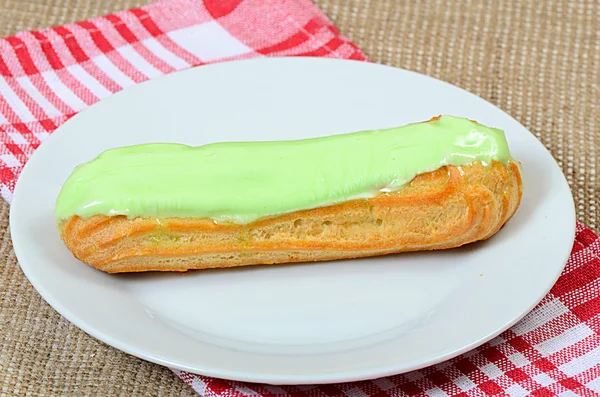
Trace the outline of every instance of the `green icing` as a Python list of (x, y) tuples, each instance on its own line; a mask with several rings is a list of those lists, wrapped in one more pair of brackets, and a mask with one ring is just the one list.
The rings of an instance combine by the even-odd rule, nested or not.
[(435, 170), (444, 165), (465, 165), (477, 160), (487, 163), (496, 160), (505, 163), (512, 159), (503, 131), (485, 126), (462, 118), (443, 116), (439, 119), (390, 129), (366, 131), (293, 141), (215, 143), (196, 147), (179, 144), (146, 144), (107, 150), (88, 163), (78, 166), (64, 184), (56, 202), (56, 217), (60, 220), (75, 215), (87, 218), (97, 214), (160, 217), (207, 217), (219, 221), (247, 223), (263, 217), (329, 205), (357, 198), (368, 198), (400, 188), (418, 174)]

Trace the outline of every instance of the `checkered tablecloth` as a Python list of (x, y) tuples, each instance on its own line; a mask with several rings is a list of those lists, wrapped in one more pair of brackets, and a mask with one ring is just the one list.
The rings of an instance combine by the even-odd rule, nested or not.
[[(146, 6), (75, 24), (19, 34), (0, 40), (0, 192), (10, 202), (16, 180), (24, 164), (44, 139), (74, 114), (119, 90), (157, 76), (208, 63), (264, 56), (320, 56), (362, 60), (367, 60), (361, 50), (340, 34), (328, 19), (308, 0), (162, 0)], [(179, 377), (202, 395), (219, 396), (333, 396), (337, 395), (358, 396), (509, 396), (600, 395), (600, 249), (598, 237), (579, 223), (574, 248), (564, 273), (552, 290), (536, 308), (514, 327), (476, 350), (444, 363), (415, 372), (369, 381), (331, 385), (299, 386), (268, 386), (227, 381), (176, 371)]]

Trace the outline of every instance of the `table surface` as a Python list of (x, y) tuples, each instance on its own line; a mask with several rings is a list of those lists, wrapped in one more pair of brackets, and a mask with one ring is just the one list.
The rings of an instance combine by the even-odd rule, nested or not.
[[(596, 0), (545, 0), (543, 8), (530, 1), (458, 0), (316, 0), (316, 4), (331, 18), (341, 31), (361, 47), (373, 61), (420, 72), (450, 82), (476, 94), (505, 110), (535, 134), (552, 153), (564, 171), (575, 198), (578, 218), (598, 233), (598, 204), (600, 182), (596, 177), (600, 155), (600, 3)], [(45, 303), (28, 282), (17, 264), (8, 231), (8, 205), (0, 203), (0, 395), (140, 395), (193, 396), (194, 392), (166, 368), (137, 359), (97, 341), (70, 324)], [(0, 0), (0, 36), (81, 20), (148, 3), (137, 0)]]

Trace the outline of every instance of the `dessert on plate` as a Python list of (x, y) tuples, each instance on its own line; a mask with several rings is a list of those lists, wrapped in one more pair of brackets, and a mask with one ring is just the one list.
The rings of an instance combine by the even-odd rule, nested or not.
[(57, 199), (55, 213), (62, 240), (76, 258), (100, 270), (111, 273), (150, 271), (177, 271), (249, 265), (331, 260), (364, 257), (412, 251), (448, 249), (491, 237), (509, 220), (518, 208), (522, 193), (520, 164), (511, 156), (503, 131), (464, 118), (440, 116), (427, 121), (388, 129), (362, 131), (308, 139), (287, 141), (214, 143), (196, 147), (179, 144), (152, 143), (107, 150), (91, 161), (77, 167), (65, 182)]

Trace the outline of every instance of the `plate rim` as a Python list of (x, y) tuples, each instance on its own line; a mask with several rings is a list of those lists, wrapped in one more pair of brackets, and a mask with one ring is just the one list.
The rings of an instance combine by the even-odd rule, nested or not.
[[(415, 365), (398, 365), (385, 369), (376, 366), (370, 370), (361, 369), (349, 371), (321, 374), (303, 375), (251, 373), (228, 370), (205, 368), (201, 370), (164, 359), (143, 351), (137, 350), (88, 324), (57, 299), (44, 287), (44, 283), (36, 277), (31, 267), (22, 264), (19, 258), (23, 258), (26, 248), (21, 245), (22, 241), (14, 241), (15, 217), (15, 208), (19, 209), (19, 204), (15, 205), (14, 198), (20, 196), (21, 176), (29, 172), (31, 161), (46, 143), (54, 139), (63, 126), (100, 103), (133, 90), (140, 86), (169, 78), (173, 75), (192, 73), (199, 67), (194, 67), (160, 76), (126, 88), (103, 99), (80, 111), (60, 126), (46, 138), (26, 163), (17, 179), (9, 212), (9, 228), (14, 251), (19, 266), (33, 287), (52, 308), (71, 323), (92, 337), (132, 356), (177, 370), (185, 371), (203, 376), (243, 382), (272, 384), (276, 385), (327, 384), (358, 381), (390, 376), (417, 370), (449, 360), (474, 349), (491, 340), (523, 319), (548, 293), (561, 275), (570, 255), (570, 251), (559, 261), (563, 264), (554, 276), (552, 282), (540, 297), (524, 311), (500, 328), (462, 347)], [(330, 58), (308, 57), (271, 57), (269, 58), (255, 58), (204, 65), (200, 68), (215, 68), (227, 63), (250, 63), (280, 61), (293, 62), (300, 60), (315, 62), (352, 63), (368, 64), (377, 67), (399, 70), (409, 74), (418, 75), (461, 91), (462, 94), (473, 96), (500, 112), (534, 136), (540, 148), (543, 148), (553, 161), (562, 176), (561, 180), (569, 191), (569, 212), (573, 221), (572, 226), (568, 231), (560, 231), (574, 240), (576, 233), (576, 212), (573, 196), (563, 171), (545, 145), (523, 125), (509, 114), (492, 103), (479, 96), (453, 84), (421, 73), (392, 66), (361, 61)]]

